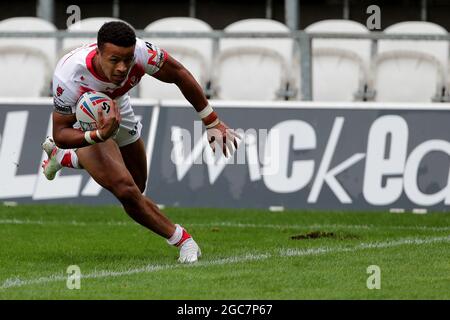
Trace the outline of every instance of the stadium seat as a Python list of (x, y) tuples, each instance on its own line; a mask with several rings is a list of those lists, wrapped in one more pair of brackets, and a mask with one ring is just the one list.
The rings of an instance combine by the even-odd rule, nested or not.
[[(445, 41), (379, 40), (378, 53), (372, 67), (373, 85), (376, 92), (375, 101), (420, 102), (441, 101), (445, 92), (446, 76), (448, 68), (449, 44)], [(440, 26), (429, 22), (410, 21), (398, 23), (386, 28), (384, 32), (388, 34), (429, 34), (446, 35), (447, 31)]]
[[(288, 98), (286, 89), (292, 79), (290, 66), (292, 61), (293, 45), (293, 40), (288, 38), (244, 39), (237, 39), (228, 38), (220, 40), (220, 50), (214, 62), (214, 69), (213, 86), (219, 99), (250, 100), (276, 100)], [(246, 19), (228, 25), (223, 31), (230, 33), (239, 32), (279, 32), (286, 33), (290, 31), (288, 27), (277, 21), (266, 19)]]
[[(320, 101), (349, 101), (366, 99), (364, 90), (368, 81), (368, 72), (370, 64), (371, 43), (370, 40), (358, 39), (353, 40), (349, 39), (313, 39), (312, 44), (313, 66), (312, 84), (313, 92), (313, 100)], [(309, 33), (358, 33), (365, 34), (370, 32), (364, 25), (354, 21), (343, 20), (324, 20), (311, 24), (304, 30)]]
[[(83, 19), (69, 26), (67, 30), (69, 32), (97, 32), (101, 27), (105, 23), (111, 21), (121, 21), (120, 19), (109, 17), (96, 17), (94, 18), (89, 18)], [(91, 38), (65, 38), (62, 47), (62, 52), (58, 55), (61, 57), (67, 53), (78, 47), (88, 44), (96, 42), (96, 36)]]
[[(48, 96), (50, 93), (51, 75), (56, 61), (56, 42), (55, 38), (39, 38), (30, 36), (26, 38), (0, 38), (0, 62), (3, 74), (9, 77), (2, 77), (0, 81), (0, 96), (5, 97), (31, 97)], [(56, 27), (52, 24), (45, 20), (33, 17), (18, 17), (16, 18), (11, 18), (0, 21), (0, 31), (17, 32), (53, 32), (57, 31)]]
[[(213, 47), (213, 40), (209, 38), (145, 38), (145, 40), (151, 42), (167, 51), (173, 57), (184, 65), (193, 75), (203, 88), (206, 88), (210, 79), (210, 69)], [(155, 21), (147, 26), (143, 31), (154, 32), (209, 32), (213, 30), (208, 24), (198, 19), (186, 17), (171, 17)], [(163, 83), (156, 79), (151, 77), (143, 77), (139, 86), (140, 98), (168, 99), (184, 99), (183, 95), (175, 85)]]

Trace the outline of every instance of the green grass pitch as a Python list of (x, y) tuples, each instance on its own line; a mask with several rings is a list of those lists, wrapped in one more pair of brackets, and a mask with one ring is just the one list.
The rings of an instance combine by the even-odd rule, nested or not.
[[(204, 256), (198, 264), (181, 265), (177, 262), (178, 250), (170, 246), (162, 239), (134, 222), (117, 206), (89, 206), (20, 205), (16, 207), (0, 206), (0, 299), (276, 299), (450, 299), (450, 215), (446, 213), (433, 213), (421, 215), (367, 212), (316, 212), (296, 211), (274, 212), (259, 210), (193, 209), (169, 208), (164, 210), (171, 220), (186, 227), (200, 245)], [(76, 264), (81, 270), (80, 289), (67, 289), (67, 267)], [(379, 266), (379, 273), (368, 272), (368, 266)], [(368, 284), (380, 283), (380, 289), (368, 289)]]

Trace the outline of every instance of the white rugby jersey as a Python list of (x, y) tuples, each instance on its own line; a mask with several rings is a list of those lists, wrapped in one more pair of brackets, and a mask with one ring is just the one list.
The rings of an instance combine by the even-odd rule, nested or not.
[(55, 70), (53, 78), (53, 87), (54, 111), (65, 114), (74, 114), (76, 111), (76, 103), (81, 95), (88, 91), (99, 91), (104, 93), (113, 99), (118, 99), (120, 108), (126, 107), (120, 101), (128, 101), (128, 97), (120, 98), (130, 92), (128, 91), (138, 84), (143, 75), (147, 74), (151, 75), (157, 72), (162, 66), (167, 58), (167, 53), (158, 47), (150, 43), (137, 38), (135, 48), (135, 59), (126, 78), (120, 85), (116, 85), (101, 77), (94, 70), (92, 60), (96, 54), (97, 44), (86, 45), (76, 49), (65, 55), (58, 63)]

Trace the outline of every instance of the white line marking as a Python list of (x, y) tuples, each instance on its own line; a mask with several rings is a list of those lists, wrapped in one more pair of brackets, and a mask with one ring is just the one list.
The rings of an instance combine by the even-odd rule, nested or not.
[(450, 227), (415, 226), (394, 226), (372, 225), (355, 225), (333, 224), (323, 224), (301, 225), (287, 225), (265, 224), (236, 223), (222, 222), (216, 222), (218, 223), (200, 224), (193, 223), (191, 224), (186, 224), (187, 226), (192, 227), (220, 227), (251, 228), (258, 228), (281, 229), (317, 229), (330, 228), (353, 229), (359, 229), (368, 230), (377, 228), (386, 229), (416, 230), (431, 231), (449, 231)]
[[(85, 275), (81, 275), (81, 279), (95, 279), (100, 278), (126, 276), (136, 274), (158, 272), (178, 268), (192, 268), (221, 265), (264, 260), (274, 257), (298, 257), (331, 253), (354, 252), (367, 249), (374, 249), (389, 248), (404, 245), (416, 245), (429, 244), (439, 242), (450, 242), (450, 235), (444, 237), (422, 238), (406, 238), (385, 242), (360, 243), (359, 245), (352, 247), (321, 247), (306, 249), (293, 249), (289, 248), (281, 249), (276, 253), (264, 253), (254, 254), (250, 253), (240, 256), (236, 256), (206, 261), (201, 261), (195, 264), (189, 265), (174, 264), (166, 265), (149, 265), (139, 268), (120, 271), (105, 270), (101, 271), (95, 271)], [(44, 277), (40, 277), (35, 279), (23, 280), (17, 277), (6, 279), (0, 287), (1, 290), (29, 285), (38, 284), (61, 281), (66, 281), (68, 278), (60, 273)]]
[[(446, 237), (424, 238), (406, 238), (385, 242), (361, 243), (359, 245), (352, 247), (341, 247), (335, 248), (331, 247), (317, 248), (321, 251), (317, 253), (332, 253), (349, 252), (353, 252), (366, 249), (378, 249), (394, 247), (404, 245), (415, 245), (428, 244), (438, 242), (450, 242), (450, 236), (444, 236)], [(313, 252), (317, 249), (283, 249), (279, 251), (281, 256), (297, 256), (310, 255), (312, 250)]]
[[(186, 227), (207, 227), (205, 228), (220, 227), (247, 228), (289, 229), (298, 229), (302, 230), (309, 229), (322, 229), (327, 228), (350, 229), (360, 229), (364, 230), (377, 229), (410, 230), (435, 231), (437, 232), (450, 230), (450, 226), (446, 227), (420, 226), (404, 226), (366, 225), (324, 224), (300, 225), (290, 224), (292, 225), (262, 224), (257, 224), (233, 222), (218, 222), (216, 223), (186, 223)], [(60, 221), (56, 220), (54, 221), (32, 220), (26, 219), (22, 220), (18, 219), (0, 219), (0, 224), (13, 224), (24, 225), (28, 224), (47, 225), (60, 225), (83, 226), (95, 225), (116, 226), (136, 226), (135, 222), (117, 221), (106, 221), (82, 222), (73, 220), (69, 221)]]

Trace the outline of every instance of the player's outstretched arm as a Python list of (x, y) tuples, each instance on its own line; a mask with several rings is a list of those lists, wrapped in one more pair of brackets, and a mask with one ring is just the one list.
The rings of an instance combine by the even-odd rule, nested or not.
[(173, 83), (178, 86), (178, 87), (186, 99), (190, 102), (197, 112), (200, 112), (208, 103), (206, 96), (205, 96), (201, 87), (189, 71), (180, 63), (175, 59), (169, 55), (167, 55), (167, 59), (164, 64), (159, 71), (152, 75), (154, 77), (161, 81), (168, 83)]
[[(106, 118), (104, 116), (100, 108), (99, 110), (98, 117), (98, 130), (92, 132), (88, 131), (87, 133), (73, 128), (73, 124), (76, 122), (76, 118), (75, 114), (69, 115), (53, 112), (53, 138), (57, 146), (63, 149), (78, 148), (91, 145), (93, 140), (96, 142), (101, 142), (106, 140), (114, 134), (120, 123), (120, 113), (114, 100), (112, 104), (113, 108), (113, 112)], [(89, 135), (90, 141), (85, 138), (88, 133)]]
[(224, 122), (220, 121), (218, 115), (209, 104), (207, 99), (201, 87), (189, 71), (180, 63), (168, 54), (167, 60), (159, 71), (151, 75), (161, 81), (176, 84), (184, 96), (192, 105), (195, 108), (207, 129), (208, 137), (208, 141), (212, 149), (215, 151), (215, 142), (219, 145), (225, 156), (233, 154), (233, 146), (237, 149), (237, 143), (236, 138), (240, 138), (238, 134), (228, 127)]

